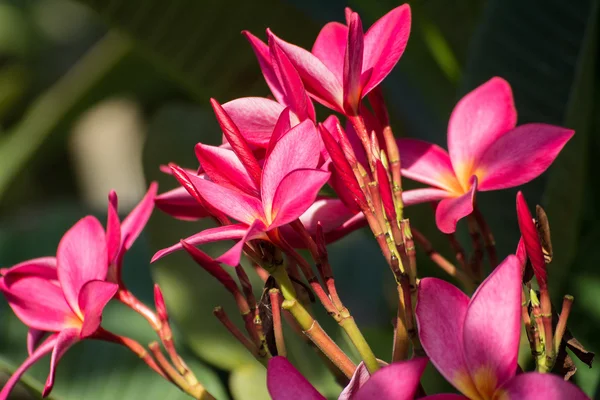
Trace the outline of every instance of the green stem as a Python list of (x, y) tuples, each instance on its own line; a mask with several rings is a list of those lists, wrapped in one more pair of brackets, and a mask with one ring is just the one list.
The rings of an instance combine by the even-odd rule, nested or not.
[(0, 198), (4, 195), (8, 187), (12, 181), (30, 160), (46, 138), (53, 132), (62, 119), (88, 92), (95, 85), (111, 71), (130, 51), (132, 47), (129, 41), (114, 33), (109, 33), (96, 44), (59, 80), (32, 104), (20, 122), (0, 141), (0, 158), (2, 165), (0, 172)]
[(348, 316), (341, 320), (339, 324), (344, 330), (358, 351), (368, 370), (372, 374), (380, 368), (379, 364), (372, 350), (359, 329), (353, 317), (346, 311)]

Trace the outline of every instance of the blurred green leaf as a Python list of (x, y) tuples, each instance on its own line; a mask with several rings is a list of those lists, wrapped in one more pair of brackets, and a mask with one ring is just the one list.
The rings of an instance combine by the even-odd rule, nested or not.
[(230, 387), (234, 400), (268, 400), (270, 397), (265, 383), (266, 381), (266, 369), (261, 365), (257, 364), (255, 365), (245, 365), (233, 370), (229, 382)]

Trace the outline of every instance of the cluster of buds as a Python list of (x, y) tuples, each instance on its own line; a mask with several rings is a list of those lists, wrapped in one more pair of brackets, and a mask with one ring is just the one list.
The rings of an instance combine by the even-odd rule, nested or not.
[[(155, 253), (152, 262), (183, 249), (233, 296), (246, 332), (238, 328), (220, 305), (213, 312), (226, 328), (268, 371), (267, 388), (274, 399), (324, 398), (288, 361), (283, 326), (284, 320), (315, 350), (344, 388), (339, 399), (410, 398), (426, 396), (420, 380), (428, 359), (455, 388), (470, 399), (512, 398), (527, 399), (587, 398), (577, 387), (549, 373), (564, 347), (563, 339), (572, 298), (567, 296), (555, 328), (545, 272), (551, 253), (548, 225), (540, 216), (537, 229), (520, 194), (517, 213), (523, 237), (519, 250), (499, 263), (492, 232), (476, 204), (476, 193), (515, 187), (535, 179), (549, 167), (574, 132), (565, 128), (543, 124), (518, 125), (510, 84), (495, 76), (463, 97), (452, 112), (448, 127), (448, 151), (421, 140), (394, 137), (380, 85), (400, 59), (408, 42), (411, 20), (409, 5), (402, 5), (389, 12), (364, 32), (359, 14), (346, 8), (346, 25), (332, 21), (320, 31), (311, 52), (282, 40), (267, 29), (268, 43), (245, 31), (274, 98), (246, 97), (221, 104), (212, 98), (211, 104), (224, 136), (221, 146), (198, 143), (195, 148), (200, 168), (189, 170), (172, 163), (164, 169), (182, 186), (155, 197), (156, 186), (121, 225), (116, 210), (116, 195), (110, 195), (106, 234), (95, 219), (87, 217), (62, 238), (55, 264), (43, 258), (4, 271), (0, 286), (18, 316), (33, 329), (30, 342), (37, 342), (41, 331), (53, 332), (3, 389), (3, 399), (26, 368), (53, 348), (52, 368), (67, 346), (82, 338), (98, 338), (118, 342), (137, 352), (152, 369), (195, 398), (211, 398), (176, 352), (161, 290), (155, 286), (155, 311), (148, 308), (127, 290), (120, 277), (122, 258), (144, 226), (152, 210), (152, 200), (162, 211), (182, 220), (212, 219), (217, 224)], [(366, 225), (370, 228), (397, 285), (398, 301), (390, 363), (377, 359), (337, 290), (327, 245)], [(113, 297), (147, 318), (170, 358), (164, 356), (158, 342), (149, 344), (150, 354), (133, 341), (100, 329), (102, 307)], [(437, 228), (447, 236), (456, 254), (457, 266), (433, 249), (429, 240), (407, 219), (405, 208), (425, 201), (434, 204)], [(310, 298), (315, 298), (346, 334), (361, 357), (358, 367), (325, 331), (310, 309)], [(471, 297), (439, 278), (418, 278), (415, 243), (420, 245), (434, 263), (460, 281)], [(522, 318), (537, 362), (536, 372), (518, 374), (517, 356)], [(46, 305), (42, 312), (60, 316), (44, 323), (37, 310), (38, 303), (23, 296), (41, 284), (59, 300)], [(468, 257), (454, 234), (458, 221), (466, 217), (474, 251)], [(213, 258), (197, 247), (206, 243), (235, 239), (236, 243), (223, 254)], [(242, 262), (244, 256), (265, 285), (258, 300)], [(312, 100), (339, 114), (318, 120)], [(429, 186), (403, 191), (404, 177)], [(539, 294), (531, 289), (528, 258), (539, 285)], [(326, 184), (336, 193), (335, 197), (321, 194)], [(491, 273), (485, 278), (485, 251)], [(238, 283), (222, 264), (233, 267)], [(434, 398), (452, 398), (456, 395), (435, 395)]]

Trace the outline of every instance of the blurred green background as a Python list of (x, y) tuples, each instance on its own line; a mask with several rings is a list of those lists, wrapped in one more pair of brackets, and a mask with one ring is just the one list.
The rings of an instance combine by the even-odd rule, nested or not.
[[(159, 173), (158, 166), (173, 161), (186, 167), (197, 167), (192, 146), (199, 141), (216, 144), (221, 136), (208, 104), (209, 96), (224, 102), (237, 97), (269, 93), (251, 50), (239, 32), (245, 28), (262, 37), (266, 26), (288, 41), (310, 48), (321, 26), (329, 20), (343, 21), (343, 8), (349, 5), (361, 14), (365, 27), (400, 3), (391, 0), (367, 1), (271, 0), (243, 1), (191, 0), (17, 0), (0, 2), (0, 265), (7, 266), (36, 256), (53, 255), (62, 233), (84, 214), (92, 213), (104, 220), (108, 190), (117, 189), (123, 213), (141, 198), (149, 181), (158, 179), (162, 192), (176, 186), (172, 179)], [(600, 158), (597, 1), (529, 0), (412, 0), (413, 28), (407, 51), (383, 85), (396, 133), (433, 141), (445, 147), (446, 123), (454, 103), (461, 95), (495, 75), (505, 77), (513, 86), (520, 122), (547, 122), (575, 128), (577, 133), (547, 174), (522, 188), (530, 204), (539, 203), (546, 208), (553, 231), (555, 258), (550, 268), (551, 290), (557, 304), (564, 293), (575, 295), (575, 304), (569, 326), (577, 338), (592, 351), (600, 349), (600, 170), (596, 164)], [(180, 345), (201, 381), (220, 399), (265, 399), (264, 369), (228, 336), (211, 314), (213, 306), (222, 305), (234, 316), (236, 308), (217, 284), (182, 254), (172, 255), (148, 269), (148, 261), (155, 250), (201, 229), (202, 224), (176, 221), (156, 211), (147, 230), (126, 258), (125, 281), (143, 300), (151, 301), (152, 277), (162, 285), (175, 324)], [(184, 395), (153, 375), (143, 364), (123, 349), (106, 343), (84, 342), (71, 349), (59, 365), (56, 387), (51, 396), (56, 399), (184, 399)], [(356, 232), (332, 247), (332, 259), (343, 298), (365, 332), (379, 358), (390, 360), (392, 338), (391, 320), (394, 313), (393, 281), (368, 232)], [(516, 190), (479, 194), (478, 201), (492, 227), (502, 257), (515, 250), (518, 238), (514, 201)], [(0, 305), (0, 368), (3, 380), (25, 357), (25, 329), (3, 301)], [(293, 360), (322, 392), (333, 399), (340, 390), (311, 352), (288, 334)], [(146, 344), (154, 335), (132, 312), (116, 305), (106, 311), (105, 326), (118, 333), (130, 335)], [(426, 233), (444, 255), (452, 257), (446, 241), (435, 228), (429, 206), (408, 210), (412, 223)], [(46, 359), (28, 373), (28, 391), (21, 387), (14, 398), (36, 398), (49, 367)], [(580, 364), (575, 379), (590, 396), (600, 397), (598, 370)], [(428, 393), (452, 389), (430, 368), (424, 382)], [(420, 254), (419, 265), (421, 276), (443, 276)], [(331, 335), (343, 343), (345, 339), (326, 318), (321, 318)]]

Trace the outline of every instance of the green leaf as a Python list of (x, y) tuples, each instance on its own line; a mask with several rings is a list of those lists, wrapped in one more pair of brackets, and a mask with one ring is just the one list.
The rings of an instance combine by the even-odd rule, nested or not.
[(266, 369), (262, 366), (258, 364), (253, 365), (247, 365), (234, 369), (230, 377), (229, 384), (234, 400), (265, 400), (270, 398), (266, 385)]

